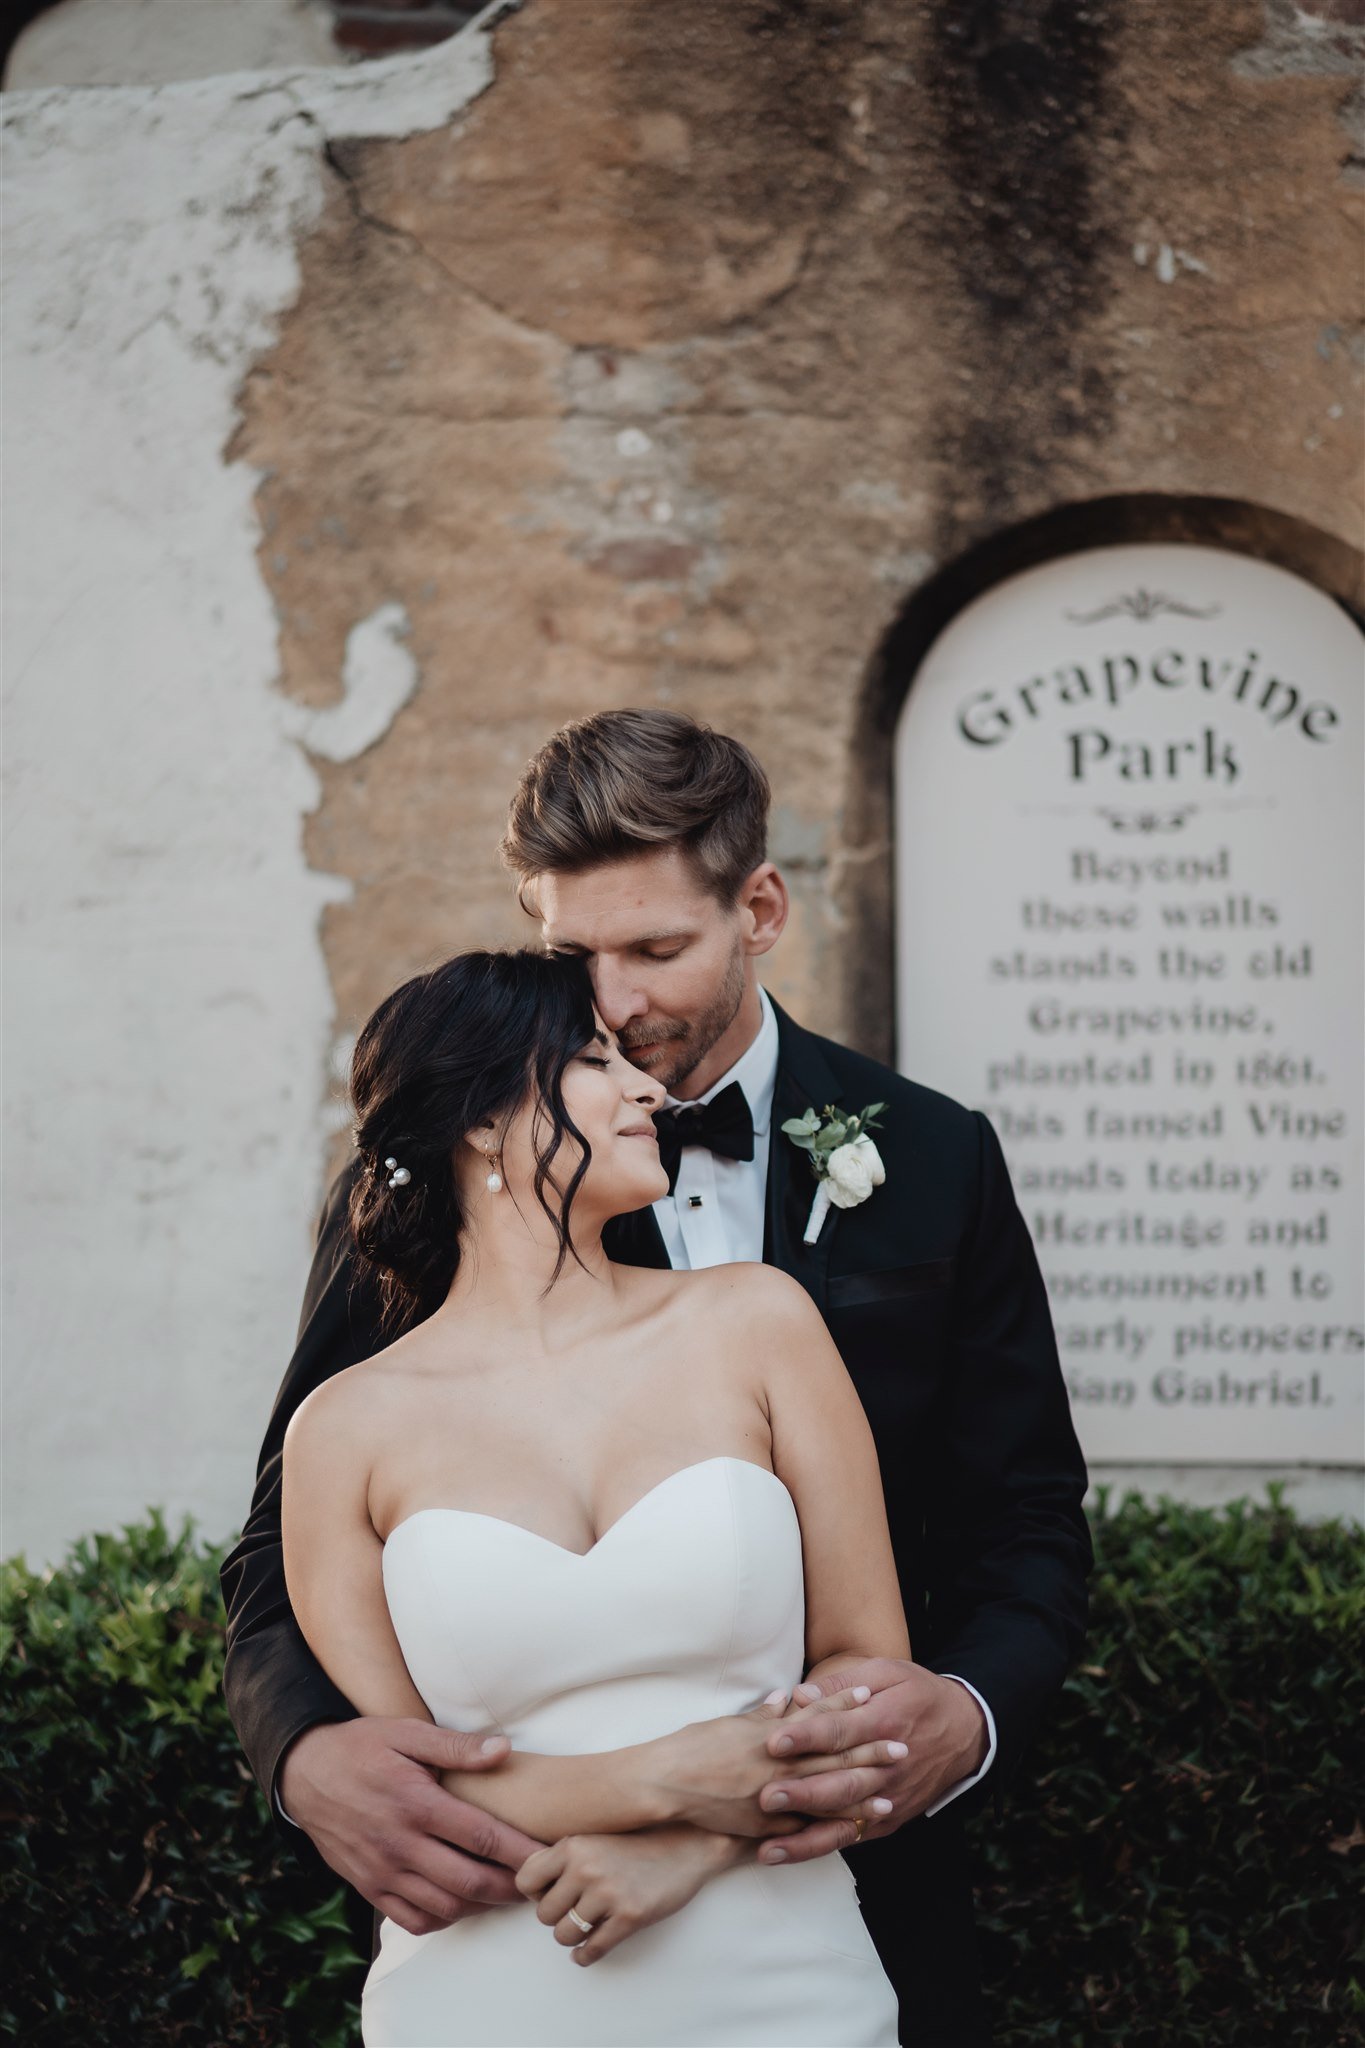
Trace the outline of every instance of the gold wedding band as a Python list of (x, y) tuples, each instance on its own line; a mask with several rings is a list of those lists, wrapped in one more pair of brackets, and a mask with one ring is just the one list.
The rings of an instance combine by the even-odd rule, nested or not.
[(578, 1929), (586, 1935), (591, 1933), (595, 1924), (584, 1919), (574, 1908), (569, 1908), (566, 1916), (571, 1920)]
[(866, 1817), (861, 1817), (856, 1821), (855, 1844), (861, 1841), (867, 1824)]

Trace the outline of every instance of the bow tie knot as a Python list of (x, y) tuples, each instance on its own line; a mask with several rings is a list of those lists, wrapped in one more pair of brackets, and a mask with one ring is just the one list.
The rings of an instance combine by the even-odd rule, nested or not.
[(669, 1175), (669, 1193), (676, 1188), (682, 1149), (689, 1145), (700, 1145), (718, 1155), (743, 1162), (754, 1159), (754, 1131), (750, 1105), (739, 1082), (732, 1082), (709, 1102), (683, 1105), (657, 1112), (654, 1119), (659, 1141), (661, 1161)]

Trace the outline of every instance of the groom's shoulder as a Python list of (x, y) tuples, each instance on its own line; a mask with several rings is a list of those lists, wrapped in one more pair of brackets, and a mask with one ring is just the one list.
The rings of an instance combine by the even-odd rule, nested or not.
[(977, 1113), (956, 1099), (911, 1078), (864, 1053), (791, 1024), (796, 1037), (816, 1049), (838, 1084), (840, 1107), (855, 1111), (873, 1102), (883, 1102), (896, 1113), (874, 1134), (881, 1149), (899, 1140), (920, 1145), (976, 1148), (980, 1140)]
[(351, 1152), (343, 1160), (330, 1182), (317, 1221), (317, 1235), (321, 1237), (331, 1231), (339, 1231), (345, 1228), (351, 1193), (364, 1171), (363, 1163), (355, 1152)]

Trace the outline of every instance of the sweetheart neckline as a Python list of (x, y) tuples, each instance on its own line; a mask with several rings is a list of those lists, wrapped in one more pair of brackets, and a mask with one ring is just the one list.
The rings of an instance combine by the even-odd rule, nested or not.
[(394, 1524), (383, 1544), (384, 1552), (400, 1530), (426, 1516), (449, 1515), (492, 1523), (515, 1531), (570, 1558), (582, 1560), (589, 1558), (642, 1506), (674, 1481), (711, 1465), (726, 1463), (745, 1466), (774, 1480), (790, 1500), (790, 1491), (776, 1473), (752, 1460), (731, 1454), (720, 1454), (691, 1463), (668, 1474), (639, 1497), (598, 1536), (586, 1551), (580, 1552), (509, 1519), (479, 1511), (436, 1505), (414, 1510)]

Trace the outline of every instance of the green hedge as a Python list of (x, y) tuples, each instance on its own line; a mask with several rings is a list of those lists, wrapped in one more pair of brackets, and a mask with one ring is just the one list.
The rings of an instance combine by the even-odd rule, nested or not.
[(146, 1524), (81, 1542), (61, 1569), (37, 1578), (20, 1561), (0, 1566), (0, 1622), (6, 1696), (0, 1742), (0, 1792), (6, 1840), (0, 1850), (0, 1914), (8, 1960), (0, 1978), (0, 2027), (30, 2048), (162, 2048), (280, 2048), (283, 2043), (349, 2048), (358, 2036), (350, 2014), (364, 1976), (346, 1922), (342, 1891), (289, 1864), (241, 1754), (221, 1696), (223, 1634), (217, 1550), (196, 1547), (188, 1528), (174, 1537), (157, 1514)]
[[(1122, 2042), (1124, 2048), (1327, 2048), (1359, 2043), (1365, 2011), (1358, 1876), (1365, 1835), (1365, 1596), (1357, 1534), (1339, 1524), (1301, 1524), (1272, 1496), (1267, 1504), (1207, 1512), (1130, 1498), (1095, 1527), (1098, 1556), (1091, 1646), (999, 1827), (987, 1816), (976, 1823), (983, 1941), (1001, 2048)], [(352, 2043), (360, 1971), (339, 1892), (282, 1862), (277, 1837), (241, 1761), (219, 1692), (222, 1639), (216, 1552), (150, 1523), (79, 1545), (61, 1570), (37, 1578), (20, 1563), (3, 1566), (5, 1719), (0, 1741), (0, 1791), (8, 1840), (0, 1890), (9, 1963), (0, 1984), (0, 2028), (34, 2048), (104, 2048)]]
[(1365, 2016), (1365, 1920), (1359, 1892), (1365, 1813), (1365, 1590), (1360, 1533), (1343, 1524), (1298, 1522), (1272, 1487), (1266, 1505), (1238, 1504), (1217, 1512), (1126, 1497), (1114, 1519), (1092, 1518), (1097, 1556), (1086, 1663), (1068, 1680), (1059, 1711), (1010, 1800), (1005, 1829), (978, 1828), (980, 1922), (1003, 2048), (1112, 2043), (1141, 2048), (1359, 2048)]

